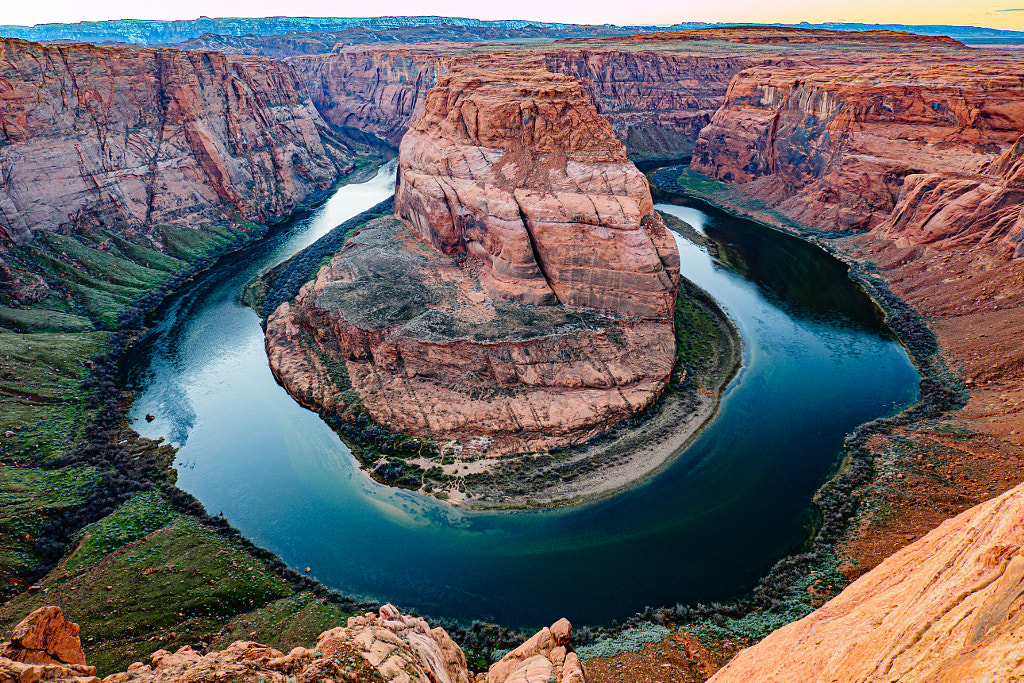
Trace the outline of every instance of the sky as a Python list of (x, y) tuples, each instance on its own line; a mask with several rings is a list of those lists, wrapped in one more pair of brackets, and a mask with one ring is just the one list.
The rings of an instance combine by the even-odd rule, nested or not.
[(573, 0), (518, 0), (501, 4), (476, 0), (372, 0), (198, 0), (175, 0), (171, 2), (140, 2), (136, 0), (50, 0), (38, 3), (21, 0), (4, 0), (0, 23), (20, 24), (130, 18), (169, 19), (191, 19), (201, 16), (343, 16), (424, 15), (462, 16), (483, 19), (521, 19), (573, 23), (662, 24), (691, 21), (716, 22), (784, 23), (837, 21), (883, 23), (970, 25), (1007, 29), (1024, 29), (1024, 0), (779, 0)]

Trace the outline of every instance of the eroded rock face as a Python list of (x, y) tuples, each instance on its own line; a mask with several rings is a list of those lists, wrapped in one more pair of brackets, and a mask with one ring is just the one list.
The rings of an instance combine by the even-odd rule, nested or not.
[(69, 683), (99, 683), (95, 667), (86, 665), (86, 660), (79, 637), (79, 626), (66, 620), (61, 609), (56, 606), (44, 606), (34, 611), (15, 626), (9, 642), (0, 644), (0, 681), (14, 683), (34, 683), (41, 680), (62, 681)]
[(752, 68), (741, 72), (730, 86), (724, 105), (700, 134), (691, 168), (714, 178), (746, 186), (746, 190), (809, 227), (825, 230), (870, 229), (887, 220), (903, 191), (904, 179), (922, 174), (968, 176), (982, 172), (996, 156), (1014, 144), (1024, 126), (1024, 86), (1013, 74), (1022, 68), (1017, 58), (995, 53), (978, 55), (961, 48), (936, 48), (895, 55), (852, 54), (842, 60), (833, 55)]
[(750, 681), (827, 681), (963, 683), (1019, 680), (1024, 674), (1020, 653), (1024, 615), (1024, 486), (1019, 486), (1002, 495), (962, 513), (889, 558), (845, 589), (841, 594), (804, 619), (784, 627), (744, 651), (711, 679), (715, 683), (746, 683)]
[(0, 648), (0, 655), (16, 661), (32, 664), (85, 664), (85, 656), (81, 646), (78, 625), (66, 620), (61, 609), (55, 606), (47, 606), (35, 610), (15, 626), (11, 636), (11, 641)]
[(359, 231), (292, 303), (282, 305), (267, 321), (267, 352), (277, 380), (306, 405), (343, 414), (357, 406), (380, 425), (441, 443), (452, 440), (473, 454), (531, 453), (582, 442), (651, 405), (666, 386), (675, 360), (673, 318), (680, 263), (674, 242), (653, 207), (646, 180), (626, 158), (624, 149), (573, 79), (540, 70), (448, 73), (429, 95), (424, 116), (406, 136), (401, 146), (395, 206), (404, 223), (394, 218), (378, 219)]
[(261, 222), (290, 213), (300, 201), (328, 189), (352, 164), (353, 152), (331, 131), (311, 103), (292, 68), (276, 60), (196, 52), (67, 44), (46, 46), (15, 40), (3, 40), (0, 63), (0, 164), (3, 168), (3, 191), (0, 195), (0, 231), (17, 244), (27, 243), (34, 231), (80, 226), (101, 226), (120, 229), (146, 228), (160, 224), (189, 225), (226, 220), (237, 212), (246, 219)]
[(489, 63), (514, 68), (542, 68), (577, 78), (633, 158), (671, 158), (691, 153), (699, 133), (724, 100), (729, 81), (739, 70), (764, 62), (766, 56), (735, 49), (723, 50), (721, 54), (695, 54), (689, 49), (654, 51), (640, 48), (644, 42), (622, 48), (617, 39), (607, 44), (593, 41), (573, 41), (585, 47), (546, 45), (512, 51), (506, 46), (473, 47), (464, 45), (383, 47), (375, 46), (338, 47), (333, 54), (295, 57), (288, 60), (306, 83), (313, 101), (326, 120), (334, 124), (356, 127), (373, 133), (397, 146), (413, 121), (423, 113), (428, 92), (448, 70)]
[(479, 260), (441, 254), (417, 238), (399, 219), (388, 217), (367, 224), (292, 302), (283, 304), (268, 319), (266, 343), (271, 368), (280, 382), (305, 406), (344, 414), (356, 401), (376, 422), (413, 435), (444, 441), (454, 439), (470, 452), (492, 455), (543, 450), (587, 440), (610, 424), (628, 418), (652, 403), (667, 383), (674, 363), (675, 343), (672, 321), (613, 317), (586, 310), (567, 311), (563, 306), (541, 306), (493, 299), (486, 294), (487, 267)]
[(564, 617), (549, 628), (543, 629), (489, 668), (486, 678), (486, 683), (527, 683), (556, 681), (558, 683), (585, 683), (585, 677), (582, 665), (570, 646), (571, 634), (571, 624)]
[(1009, 149), (975, 174), (938, 173), (907, 175), (898, 201), (891, 215), (875, 232), (880, 235), (895, 240), (899, 246), (928, 244), (943, 250), (960, 249), (976, 245), (999, 244), (1016, 257), (1024, 256), (1024, 223), (1021, 212), (1024, 207), (1024, 136)]
[(481, 283), (489, 297), (536, 305), (566, 304), (652, 319), (670, 319), (673, 313), (679, 261), (675, 244), (653, 206), (645, 178), (631, 163), (607, 122), (597, 113), (577, 80), (540, 70), (461, 71), (446, 73), (428, 95), (424, 114), (401, 141), (395, 210), (419, 237), (444, 254), (468, 253), (488, 266)]
[(334, 125), (355, 127), (372, 133), (396, 146), (400, 143), (412, 120), (422, 114), (426, 93), (435, 85), (440, 74), (446, 71), (451, 60), (441, 50), (425, 48), (384, 49), (369, 47), (339, 49), (331, 54), (294, 57), (287, 60), (296, 70), (306, 84), (313, 102), (324, 118)]
[[(685, 50), (678, 51), (595, 47), (548, 49), (544, 51), (545, 66), (552, 71), (575, 77), (582, 83), (590, 98), (634, 159), (681, 157), (692, 153), (700, 132), (709, 122), (724, 100), (731, 78), (740, 71), (765, 60), (763, 56), (723, 50), (721, 54), (693, 54)], [(637, 39), (638, 46), (647, 44), (646, 39)], [(628, 41), (616, 38), (614, 43)]]

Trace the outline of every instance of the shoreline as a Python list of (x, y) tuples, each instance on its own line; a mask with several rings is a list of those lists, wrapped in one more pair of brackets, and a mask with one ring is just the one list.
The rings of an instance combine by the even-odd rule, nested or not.
[[(553, 509), (578, 505), (603, 499), (645, 483), (671, 465), (718, 415), (720, 404), (725, 391), (742, 367), (742, 338), (736, 328), (710, 295), (684, 277), (680, 285), (680, 295), (697, 301), (719, 329), (725, 342), (715, 367), (699, 374), (712, 385), (712, 390), (669, 386), (650, 409), (638, 418), (642, 422), (635, 426), (616, 426), (610, 430), (614, 435), (599, 436), (586, 443), (557, 454), (554, 466), (561, 470), (572, 469), (594, 462), (607, 463), (596, 472), (513, 496), (505, 495), (496, 500), (480, 500), (450, 493), (448, 502), (468, 510)], [(502, 459), (492, 464), (500, 468)]]

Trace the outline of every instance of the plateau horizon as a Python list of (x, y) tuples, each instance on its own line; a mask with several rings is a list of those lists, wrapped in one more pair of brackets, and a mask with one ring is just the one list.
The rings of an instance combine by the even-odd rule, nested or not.
[[(377, 16), (419, 16), (472, 17), (482, 20), (522, 20), (559, 23), (631, 26), (667, 26), (680, 23), (737, 24), (863, 23), (920, 26), (943, 25), (1011, 30), (1024, 30), (1024, 10), (1006, 1), (967, 4), (955, 0), (888, 2), (881, 0), (843, 1), (824, 5), (806, 0), (788, 0), (767, 5), (749, 0), (725, 0), (710, 6), (688, 6), (682, 9), (670, 0), (656, 0), (627, 4), (607, 2), (572, 2), (553, 4), (538, 0), (524, 0), (513, 9), (502, 6), (483, 6), (470, 0), (433, 0), (412, 5), (404, 0), (383, 0), (376, 5)], [(264, 0), (184, 0), (173, 5), (154, 4), (142, 6), (128, 0), (88, 0), (81, 2), (60, 0), (52, 3), (38, 4), (25, 3), (4, 8), (4, 24), (15, 26), (133, 19), (175, 21), (213, 17), (236, 18), (279, 17), (357, 18), (365, 16), (365, 5), (353, 1), (299, 0), (290, 4), (288, 15), (281, 15), (281, 4)]]

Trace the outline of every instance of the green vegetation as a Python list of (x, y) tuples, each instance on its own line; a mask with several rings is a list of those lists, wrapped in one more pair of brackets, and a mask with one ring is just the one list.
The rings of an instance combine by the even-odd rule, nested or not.
[(86, 497), (85, 490), (95, 481), (96, 469), (87, 467), (67, 468), (55, 470), (27, 469), (0, 466), (0, 579), (3, 583), (5, 595), (13, 588), (23, 587), (26, 579), (40, 563), (41, 559), (35, 543), (48, 519), (57, 517), (82, 505)]
[[(17, 334), (0, 330), (0, 463), (47, 463), (81, 440), (83, 432), (95, 415), (95, 409), (88, 405), (89, 392), (80, 386), (90, 372), (83, 362), (103, 349), (108, 335), (104, 332), (51, 334)], [(12, 436), (2, 436), (11, 431)]]
[(254, 224), (243, 221), (238, 215), (234, 218), (242, 224), (237, 227), (225, 224), (208, 226), (203, 228), (179, 228), (166, 226), (160, 229), (169, 253), (176, 258), (191, 261), (212, 257), (238, 246), (254, 234), (261, 234), (263, 230)]
[(66, 560), (64, 566), (66, 570), (72, 570), (93, 565), (101, 560), (109, 553), (119, 548), (167, 525), (177, 516), (164, 499), (156, 492), (145, 492), (137, 495), (122, 505), (112, 514), (88, 526), (81, 532), (78, 544), (72, 556)]
[(640, 652), (649, 644), (660, 642), (671, 634), (669, 629), (663, 626), (645, 622), (640, 622), (635, 625), (621, 630), (615, 633), (609, 633), (595, 639), (592, 643), (576, 647), (577, 654), (583, 663), (592, 658), (608, 658), (624, 652)]
[(345, 610), (335, 603), (304, 592), (271, 602), (259, 608), (245, 613), (228, 622), (213, 641), (211, 647), (218, 649), (225, 647), (236, 640), (254, 640), (286, 652), (298, 643), (310, 648), (321, 633), (332, 628), (346, 625), (348, 616), (354, 616), (355, 612)]
[(160, 228), (148, 235), (140, 231), (74, 230), (67, 234), (41, 233), (27, 246), (10, 248), (0, 262), (0, 579), (7, 602), (0, 608), (0, 631), (7, 631), (37, 606), (57, 603), (80, 627), (89, 662), (105, 673), (121, 670), (159, 648), (210, 643), (232, 619), (271, 604), (277, 605), (254, 616), (265, 624), (260, 636), (300, 634), (305, 645), (324, 629), (339, 625), (355, 604), (288, 569), (279, 559), (247, 542), (222, 519), (207, 517), (196, 500), (174, 488), (173, 449), (138, 437), (124, 418), (125, 398), (114, 381), (118, 356), (144, 328), (146, 314), (196, 269), (266, 230), (236, 216), (230, 224), (191, 228)]
[[(46, 604), (56, 604), (82, 628), (83, 643), (89, 662), (97, 666), (101, 674), (116, 671), (160, 648), (212, 642), (224, 626), (239, 615), (295, 593), (293, 588), (262, 562), (193, 517), (185, 516), (133, 543), (112, 551), (97, 564), (94, 545), (85, 542), (41, 582), (42, 591), (18, 595), (0, 608), (0, 623), (6, 630), (32, 610)], [(117, 519), (106, 519), (99, 529), (117, 526)], [(78, 558), (79, 552), (88, 555), (84, 561)], [(121, 510), (114, 515), (126, 516)]]
[(705, 392), (715, 394), (719, 393), (734, 373), (739, 361), (740, 343), (737, 333), (712, 298), (699, 287), (682, 277), (675, 308), (675, 321), (677, 349), (677, 365), (672, 378), (672, 386), (680, 388), (692, 387)]

